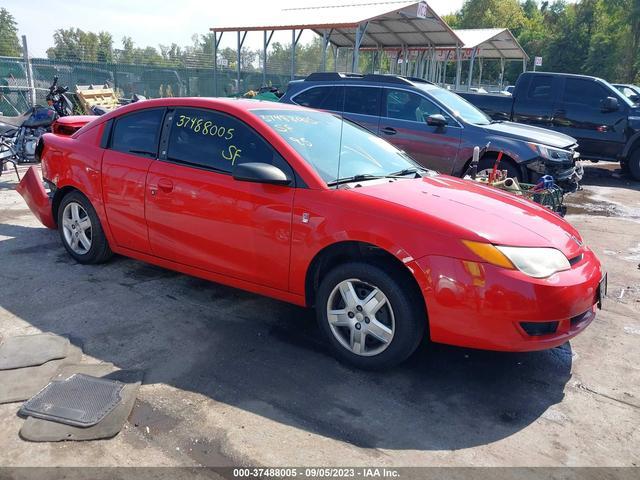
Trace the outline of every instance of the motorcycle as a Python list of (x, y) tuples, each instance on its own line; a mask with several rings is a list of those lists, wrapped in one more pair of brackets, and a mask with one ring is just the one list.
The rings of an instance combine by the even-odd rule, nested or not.
[(3, 164), (10, 159), (18, 163), (29, 163), (34, 161), (37, 143), (41, 136), (45, 133), (51, 131), (51, 124), (61, 116), (67, 116), (73, 114), (73, 105), (66, 93), (69, 88), (59, 86), (57, 75), (53, 80), (46, 98), (48, 106), (36, 105), (22, 115), (15, 117), (0, 116), (0, 160)]

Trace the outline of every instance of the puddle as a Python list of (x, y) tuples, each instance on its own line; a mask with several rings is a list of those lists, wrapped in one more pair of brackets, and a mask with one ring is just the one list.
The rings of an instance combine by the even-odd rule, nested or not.
[(145, 436), (150, 437), (156, 436), (163, 433), (170, 433), (179, 423), (178, 419), (165, 414), (160, 411), (154, 409), (149, 403), (137, 400), (131, 413), (128, 420), (130, 424), (141, 431)]
[(181, 450), (202, 466), (219, 467), (230, 467), (235, 465), (232, 460), (225, 456), (221, 451), (221, 445), (208, 439), (197, 438), (190, 441), (187, 446), (183, 446)]
[(632, 205), (626, 205), (611, 199), (617, 192), (608, 192), (613, 189), (599, 187), (598, 191), (594, 191), (592, 187), (585, 187), (585, 189), (569, 195), (565, 197), (565, 203), (568, 215), (581, 215), (605, 217), (616, 218), (622, 218), (640, 223), (640, 205), (636, 204)]

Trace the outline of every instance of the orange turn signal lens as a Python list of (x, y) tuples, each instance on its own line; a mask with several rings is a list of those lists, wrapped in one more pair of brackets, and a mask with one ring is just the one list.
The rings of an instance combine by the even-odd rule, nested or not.
[(504, 268), (511, 269), (515, 269), (515, 267), (511, 261), (499, 250), (491, 244), (487, 243), (478, 242), (463, 240), (464, 245), (479, 257), (488, 263)]

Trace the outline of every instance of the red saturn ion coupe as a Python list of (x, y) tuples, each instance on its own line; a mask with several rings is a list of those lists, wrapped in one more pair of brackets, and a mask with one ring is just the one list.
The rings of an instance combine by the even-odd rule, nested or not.
[(339, 357), (362, 368), (389, 367), (406, 359), (423, 339), (460, 346), (507, 351), (531, 351), (559, 346), (583, 330), (594, 318), (607, 282), (598, 260), (571, 225), (540, 206), (507, 193), (426, 170), (384, 140), (331, 114), (293, 106), (247, 100), (177, 98), (143, 101), (90, 120), (71, 135), (46, 134), (38, 147), (46, 190), (33, 166), (18, 188), (37, 218), (48, 228), (57, 228), (64, 247), (78, 263), (100, 263), (115, 253), (299, 305), (315, 307), (319, 324)]

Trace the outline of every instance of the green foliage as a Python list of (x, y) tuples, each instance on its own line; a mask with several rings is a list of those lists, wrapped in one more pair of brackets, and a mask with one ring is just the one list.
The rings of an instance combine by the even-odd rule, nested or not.
[[(525, 50), (532, 57), (543, 56), (543, 70), (593, 75), (617, 82), (632, 82), (640, 78), (640, 0), (580, 0), (572, 4), (562, 0), (548, 1), (523, 0), (519, 3), (515, 0), (467, 0), (459, 12), (447, 19), (456, 28), (473, 28), (506, 27), (512, 30)], [(507, 72), (507, 77), (513, 82), (520, 70), (519, 65), (513, 65)], [(485, 68), (485, 78), (496, 80), (497, 68)]]
[(12, 15), (4, 8), (0, 8), (0, 56), (19, 56), (22, 52), (20, 41), (18, 35), (17, 23)]
[(98, 34), (91, 32), (85, 32), (78, 28), (72, 28), (68, 29), (59, 29), (54, 32), (54, 46), (47, 50), (47, 56), (52, 59), (61, 60), (81, 61), (92, 62), (110, 62), (114, 61), (113, 42), (112, 34), (105, 32), (99, 32)]

